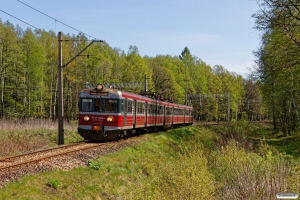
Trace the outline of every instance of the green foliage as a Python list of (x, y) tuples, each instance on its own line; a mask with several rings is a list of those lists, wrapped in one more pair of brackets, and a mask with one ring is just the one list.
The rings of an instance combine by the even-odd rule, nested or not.
[(55, 179), (50, 179), (46, 184), (47, 186), (55, 189), (58, 189), (62, 184), (59, 180)]
[(99, 170), (101, 167), (101, 163), (99, 161), (97, 162), (98, 161), (88, 160), (88, 166), (93, 169), (95, 170)]
[(249, 128), (250, 122), (246, 120), (242, 119), (243, 120), (240, 120), (236, 122), (232, 122), (228, 123), (224, 126), (225, 128), (224, 132), (228, 134), (235, 135), (242, 135), (247, 136), (245, 135), (249, 132)]

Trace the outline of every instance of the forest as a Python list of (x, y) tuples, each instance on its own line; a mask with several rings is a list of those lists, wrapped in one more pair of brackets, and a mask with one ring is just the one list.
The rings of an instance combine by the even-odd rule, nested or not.
[[(154, 57), (141, 56), (137, 46), (130, 45), (127, 52), (118, 48), (110, 47), (108, 43), (104, 41), (94, 43), (83, 52), (84, 56), (79, 56), (63, 68), (64, 118), (67, 120), (76, 119), (78, 111), (78, 93), (88, 85), (92, 86), (98, 83), (102, 83), (108, 86), (113, 85), (122, 85), (124, 90), (136, 93), (140, 93), (144, 91), (145, 76), (147, 78), (149, 92), (154, 93), (157, 97), (178, 103), (192, 105), (195, 109), (194, 120), (207, 121), (226, 121), (237, 120), (242, 118), (252, 120), (263, 120), (271, 117), (268, 109), (262, 100), (259, 83), (254, 76), (244, 77), (228, 70), (221, 65), (217, 65), (212, 67), (190, 52), (189, 47), (183, 47), (182, 52), (178, 52), (178, 56), (164, 55), (158, 55)], [(55, 120), (57, 116), (58, 74), (58, 41), (56, 32), (37, 29), (33, 30), (29, 28), (24, 30), (18, 25), (14, 25), (7, 21), (0, 21), (0, 91), (1, 99), (0, 114), (2, 118), (18, 119), (31, 118), (49, 118)], [(63, 64), (67, 63), (91, 42), (84, 34), (75, 35), (63, 34), (62, 50), (63, 58)]]
[(289, 135), (296, 131), (299, 124), (299, 116), (298, 112), (300, 100), (299, 81), (300, 77), (299, 58), (298, 56), (300, 44), (300, 29), (299, 25), (300, 19), (300, 1), (284, 0), (257, 0), (260, 10), (253, 14), (252, 16), (255, 20), (255, 29), (261, 32), (261, 45), (254, 53), (257, 59), (257, 68), (255, 69), (256, 75), (260, 82), (260, 88), (262, 95), (264, 104), (271, 113), (273, 121), (274, 130), (282, 130), (285, 135)]

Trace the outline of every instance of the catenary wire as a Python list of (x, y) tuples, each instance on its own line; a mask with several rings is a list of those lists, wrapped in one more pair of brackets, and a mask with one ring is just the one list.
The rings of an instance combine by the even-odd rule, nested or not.
[(2, 10), (0, 10), (2, 12), (20, 21), (36, 29), (40, 29), (36, 27), (18, 18)]
[(19, 2), (32, 9), (52, 19), (55, 20), (55, 21), (60, 23), (70, 28), (79, 32), (92, 38), (96, 39), (98, 39), (85, 33), (79, 30), (64, 23), (44, 13), (36, 9), (31, 6), (30, 6), (27, 4), (19, 0), (16, 0)]

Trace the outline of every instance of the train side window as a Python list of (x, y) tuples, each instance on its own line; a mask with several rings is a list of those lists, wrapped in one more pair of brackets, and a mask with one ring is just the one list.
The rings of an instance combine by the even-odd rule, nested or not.
[(144, 112), (144, 103), (140, 103), (140, 113), (143, 114)]
[(122, 114), (124, 111), (125, 101), (123, 100), (121, 100), (121, 110)]
[(128, 113), (132, 113), (132, 104), (133, 102), (132, 101), (128, 101), (127, 111)]
[(139, 107), (140, 113), (139, 111), (140, 114), (143, 113), (142, 109), (143, 111), (142, 104), (143, 103), (139, 103)]
[(168, 115), (172, 115), (172, 108), (170, 107), (168, 107)]
[(92, 111), (93, 109), (92, 103), (92, 99), (82, 99), (81, 103), (82, 101), (81, 107), (81, 111)]
[(141, 103), (139, 102), (137, 102), (137, 113), (140, 114), (141, 112)]

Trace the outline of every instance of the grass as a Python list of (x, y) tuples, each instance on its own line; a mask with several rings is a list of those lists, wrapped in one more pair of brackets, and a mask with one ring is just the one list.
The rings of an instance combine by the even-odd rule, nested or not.
[(258, 126), (252, 130), (249, 134), (249, 138), (253, 139), (253, 141), (257, 144), (255, 145), (260, 145), (261, 143), (265, 143), (276, 148), (279, 152), (284, 153), (288, 155), (290, 155), (296, 159), (300, 159), (300, 132), (292, 134), (294, 135), (284, 137), (283, 133), (280, 131), (275, 131), (272, 126), (272, 124), (265, 124), (262, 126), (263, 125)]
[[(278, 192), (300, 192), (300, 165), (295, 159), (294, 154), (281, 153), (282, 144), (276, 144), (272, 146), (263, 139), (272, 140), (270, 129), (264, 125), (254, 125), (244, 122), (240, 122), (212, 128), (198, 127), (188, 127), (171, 130), (161, 133), (144, 135), (141, 143), (133, 147), (129, 147), (115, 153), (93, 160), (89, 160), (86, 167), (82, 167), (67, 171), (57, 170), (24, 177), (18, 182), (9, 184), (4, 188), (0, 190), (0, 198), (5, 199), (121, 199), (227, 199), (277, 199), (274, 195)], [(255, 144), (251, 146), (247, 134), (256, 139)], [(291, 145), (298, 144), (285, 140)], [(279, 136), (276, 140), (283, 139)]]

